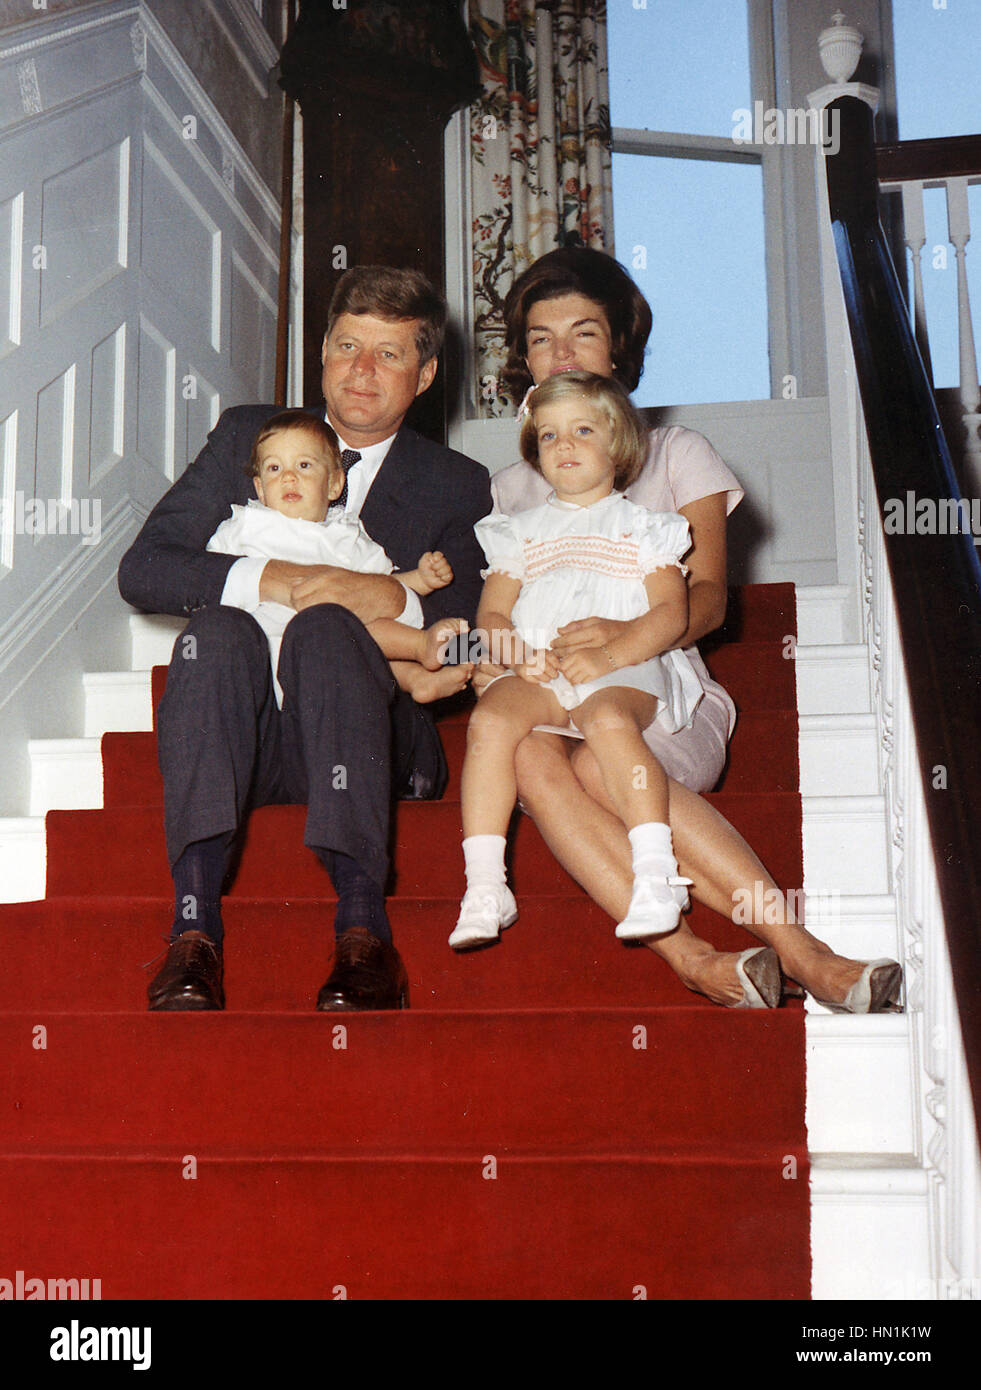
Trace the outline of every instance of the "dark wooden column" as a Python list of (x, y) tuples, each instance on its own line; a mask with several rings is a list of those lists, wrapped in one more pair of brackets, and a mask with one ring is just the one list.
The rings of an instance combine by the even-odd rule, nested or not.
[[(345, 0), (302, 0), (299, 17), (281, 58), (281, 86), (300, 103), (304, 121), (304, 400), (320, 400), (320, 354), (328, 304), (338, 277), (351, 265), (382, 264), (418, 268), (445, 290), (443, 135), (450, 114), (476, 97), (479, 85), (476, 56), (454, 0)], [(438, 441), (446, 437), (442, 368), (433, 387), (416, 402), (410, 418), (416, 428)]]

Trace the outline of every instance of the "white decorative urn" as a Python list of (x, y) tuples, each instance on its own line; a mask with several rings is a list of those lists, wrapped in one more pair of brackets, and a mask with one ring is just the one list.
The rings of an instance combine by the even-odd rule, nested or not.
[(832, 16), (832, 25), (821, 32), (818, 39), (821, 61), (825, 71), (833, 82), (841, 84), (848, 82), (858, 65), (863, 45), (863, 35), (857, 28), (845, 24), (845, 14), (839, 10)]

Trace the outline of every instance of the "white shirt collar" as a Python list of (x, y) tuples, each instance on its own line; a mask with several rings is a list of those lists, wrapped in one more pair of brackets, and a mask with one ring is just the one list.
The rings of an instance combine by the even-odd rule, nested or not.
[[(353, 449), (361, 455), (359, 462), (348, 474), (348, 493), (345, 515), (359, 516), (366, 497), (396, 437), (396, 433), (378, 443), (358, 448), (349, 444), (338, 433), (338, 443), (341, 450)], [(325, 409), (324, 416), (328, 418)]]
[(576, 511), (585, 511), (600, 507), (614, 499), (621, 499), (624, 494), (615, 490), (606, 496), (586, 506), (570, 501), (565, 501), (558, 498), (553, 489), (548, 495), (546, 499), (547, 504), (551, 505), (561, 510)]

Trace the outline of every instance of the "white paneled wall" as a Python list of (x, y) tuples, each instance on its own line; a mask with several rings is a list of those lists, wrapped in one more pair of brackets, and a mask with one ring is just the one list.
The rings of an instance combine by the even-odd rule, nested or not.
[[(196, 454), (224, 406), (272, 397), (279, 214), (277, 201), (175, 44), (187, 52), (210, 41), (214, 7), (187, 7), (181, 35), (168, 35), (149, 4), (111, 0), (37, 18), (0, 34), (0, 764), (0, 816), (26, 810), (26, 738), (81, 735), (80, 673), (115, 666), (125, 646), (127, 609), (115, 588), (117, 562), (153, 502)], [(272, 46), (259, 27), (228, 47), (227, 63), (240, 64), (272, 146), (279, 143), (278, 101), (261, 99)]]

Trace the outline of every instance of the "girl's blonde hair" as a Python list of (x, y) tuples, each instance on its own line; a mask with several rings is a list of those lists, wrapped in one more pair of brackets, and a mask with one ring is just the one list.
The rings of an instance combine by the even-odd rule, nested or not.
[(614, 378), (581, 371), (559, 373), (548, 378), (531, 393), (526, 404), (527, 414), (521, 428), (520, 447), (523, 458), (538, 472), (542, 472), (539, 455), (538, 436), (534, 416), (537, 409), (564, 400), (575, 398), (593, 405), (607, 421), (610, 431), (610, 457), (615, 469), (613, 486), (616, 491), (623, 491), (639, 478), (646, 459), (648, 444), (648, 428), (624, 389)]

